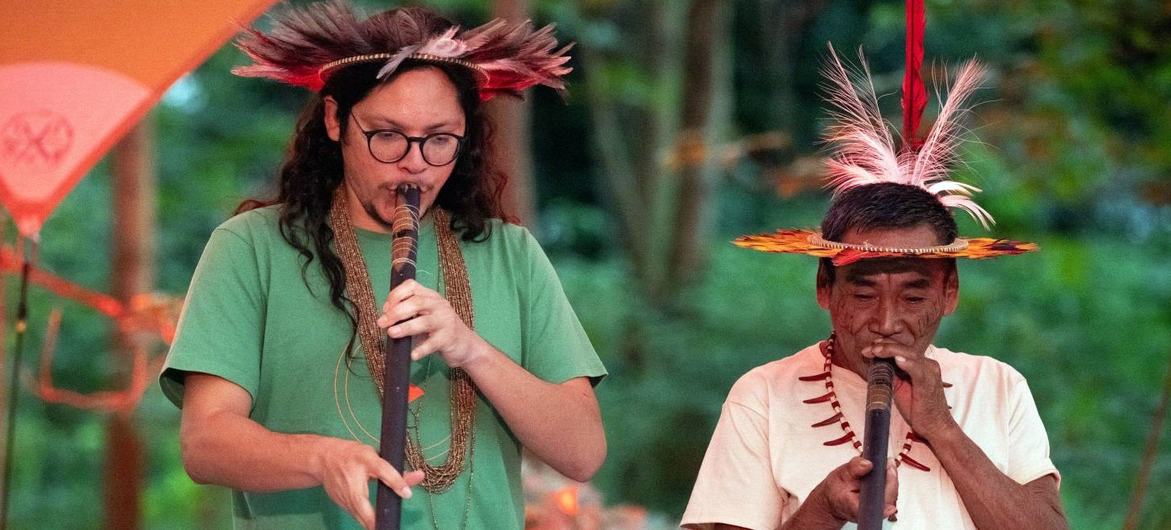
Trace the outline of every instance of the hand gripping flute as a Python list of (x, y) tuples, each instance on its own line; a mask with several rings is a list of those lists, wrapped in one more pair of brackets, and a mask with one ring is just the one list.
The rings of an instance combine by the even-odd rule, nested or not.
[[(413, 346), (413, 337), (390, 339), (384, 335), (382, 345), (384, 361), (380, 456), (387, 461), (398, 471), (405, 474), (404, 464), (409, 391), (410, 353)], [(419, 212), (419, 191), (417, 187), (403, 184), (396, 191), (396, 207), (393, 213), (390, 285), (391, 290), (404, 282), (415, 278)], [(399, 530), (401, 522), (401, 498), (382, 482), (378, 481), (376, 504), (376, 529), (381, 530)]]

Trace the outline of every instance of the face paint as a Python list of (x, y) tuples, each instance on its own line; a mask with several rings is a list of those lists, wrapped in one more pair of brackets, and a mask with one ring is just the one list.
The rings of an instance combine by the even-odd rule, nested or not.
[[(912, 355), (923, 355), (933, 339), (942, 319), (953, 308), (958, 286), (951, 262), (935, 259), (876, 259), (860, 261), (837, 269), (833, 283), (818, 288), (819, 301), (829, 310), (837, 342), (835, 363), (862, 374), (868, 361), (860, 352), (867, 346), (884, 343), (896, 346)], [(934, 244), (933, 236), (913, 229), (876, 231), (847, 234), (846, 242), (868, 242), (878, 245), (908, 245), (925, 246)]]

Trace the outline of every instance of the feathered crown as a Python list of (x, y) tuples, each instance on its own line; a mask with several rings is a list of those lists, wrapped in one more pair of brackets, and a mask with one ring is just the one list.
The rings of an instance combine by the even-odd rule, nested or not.
[[(916, 60), (911, 60), (914, 46), (909, 38), (908, 69), (903, 89), (904, 135), (901, 147), (896, 147), (894, 134), (881, 114), (869, 70), (863, 57), (860, 62), (860, 75), (853, 76), (830, 47), (830, 58), (823, 71), (826, 78), (827, 100), (831, 106), (832, 123), (826, 129), (824, 139), (835, 152), (828, 160), (827, 186), (833, 189), (835, 195), (849, 189), (879, 183), (894, 183), (919, 187), (932, 194), (946, 207), (964, 210), (986, 229), (994, 222), (992, 216), (971, 198), (980, 188), (948, 178), (952, 168), (959, 162), (957, 152), (965, 131), (959, 120), (969, 111), (965, 105), (983, 76), (983, 68), (973, 60), (962, 66), (933, 126), (921, 140), (915, 137), (926, 96), (918, 70), (923, 55), (920, 42)], [(767, 252), (799, 253), (832, 259), (835, 265), (845, 265), (861, 259), (886, 257), (965, 258), (982, 259), (1037, 250), (1036, 244), (992, 238), (959, 238), (947, 244), (920, 248), (897, 248), (829, 241), (813, 230), (783, 229), (772, 233), (743, 236), (733, 242), (739, 246)]]
[[(382, 25), (359, 21), (352, 7), (343, 0), (332, 0), (298, 9), (290, 9), (277, 19), (268, 35), (250, 28), (237, 41), (236, 46), (252, 59), (254, 64), (232, 69), (234, 74), (246, 77), (262, 77), (319, 92), (332, 74), (344, 67), (360, 63), (385, 62), (376, 75), (380, 80), (392, 74), (404, 61), (410, 59), (461, 65), (475, 71), (481, 99), (486, 101), (499, 94), (518, 95), (524, 90), (536, 85), (544, 85), (562, 92), (565, 88), (562, 80), (573, 68), (566, 66), (573, 43), (558, 48), (552, 24), (535, 31), (530, 21), (512, 25), (500, 19), (464, 32), (457, 26), (433, 32), (423, 27), (405, 11), (392, 12), (390, 21)], [(418, 42), (393, 49), (387, 49), (388, 32), (419, 36)]]
[(981, 191), (977, 187), (949, 179), (949, 174), (958, 161), (957, 150), (963, 139), (964, 128), (959, 121), (968, 110), (965, 105), (983, 77), (984, 69), (974, 59), (962, 65), (934, 124), (920, 143), (913, 138), (913, 129), (905, 132), (901, 148), (897, 148), (888, 123), (882, 116), (865, 58), (859, 52), (861, 75), (856, 81), (838, 57), (830, 45), (830, 59), (823, 70), (826, 80), (827, 100), (832, 106), (832, 122), (824, 134), (824, 140), (834, 148), (834, 155), (828, 159), (828, 185), (837, 193), (863, 185), (887, 182), (920, 187), (935, 196), (947, 207), (965, 211), (986, 229), (994, 222), (992, 216), (972, 199), (973, 193)]

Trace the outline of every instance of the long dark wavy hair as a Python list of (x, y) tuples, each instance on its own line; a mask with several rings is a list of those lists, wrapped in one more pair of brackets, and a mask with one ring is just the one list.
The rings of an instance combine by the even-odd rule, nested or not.
[[(334, 192), (344, 179), (341, 145), (327, 136), (324, 97), (331, 96), (337, 101), (337, 119), (344, 137), (352, 108), (367, 97), (375, 87), (392, 82), (404, 72), (421, 68), (436, 68), (444, 72), (455, 86), (466, 121), (465, 144), (451, 175), (438, 194), (435, 204), (451, 213), (451, 229), (468, 241), (480, 241), (490, 236), (489, 218), (509, 219), (502, 210), (502, 195), (508, 178), (491, 166), (485, 152), (490, 139), (490, 126), (483, 112), (474, 74), (463, 66), (407, 60), (390, 76), (382, 80), (375, 78), (382, 62), (356, 64), (339, 70), (330, 77), (321, 91), (301, 112), (288, 153), (279, 172), (275, 199), (247, 199), (236, 209), (238, 213), (269, 205), (278, 205), (280, 235), (303, 257), (302, 276), (308, 287), (305, 273), (316, 258), (330, 285), (329, 297), (332, 304), (348, 316), (356, 331), (357, 322), (351, 301), (345, 296), (345, 276), (340, 259), (331, 247), (335, 234), (327, 222)], [(421, 41), (452, 26), (452, 22), (426, 9), (415, 7), (394, 9), (372, 16), (363, 23), (366, 35), (383, 49), (395, 50)]]

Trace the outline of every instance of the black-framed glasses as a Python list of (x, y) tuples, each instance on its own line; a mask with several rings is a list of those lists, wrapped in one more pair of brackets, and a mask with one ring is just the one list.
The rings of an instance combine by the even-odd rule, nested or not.
[(368, 131), (351, 115), (355, 124), (367, 139), (369, 151), (372, 157), (382, 163), (395, 163), (406, 157), (414, 143), (418, 143), (424, 160), (427, 164), (437, 167), (447, 165), (456, 160), (462, 150), (465, 138), (451, 133), (435, 133), (419, 137), (405, 135), (401, 132), (389, 129), (379, 129)]

